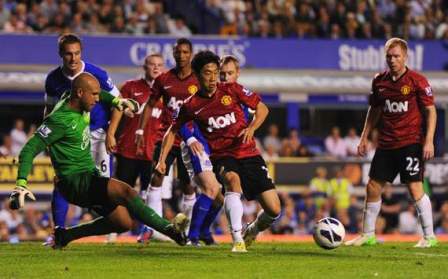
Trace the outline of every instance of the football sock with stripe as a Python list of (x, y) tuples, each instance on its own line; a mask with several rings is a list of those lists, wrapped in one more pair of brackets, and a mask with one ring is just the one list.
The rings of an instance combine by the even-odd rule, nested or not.
[(425, 193), (419, 200), (415, 202), (415, 206), (418, 213), (418, 217), (422, 227), (424, 236), (427, 237), (434, 237), (433, 224), (432, 207), (431, 202), (429, 198)]
[(377, 217), (380, 211), (382, 201), (380, 200), (376, 202), (366, 202), (366, 205), (363, 214), (363, 234), (368, 236), (372, 236), (375, 235), (375, 229)]
[(242, 242), (243, 240), (241, 232), (242, 228), (243, 206), (241, 199), (241, 193), (233, 192), (226, 192), (224, 199), (224, 208), (228, 219), (231, 232), (232, 236), (234, 242)]

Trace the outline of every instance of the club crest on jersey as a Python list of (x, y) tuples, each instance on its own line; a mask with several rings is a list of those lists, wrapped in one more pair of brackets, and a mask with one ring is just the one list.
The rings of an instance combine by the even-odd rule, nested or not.
[(196, 93), (198, 91), (198, 87), (195, 85), (190, 85), (188, 88), (188, 92), (192, 95)]
[(221, 103), (226, 106), (230, 105), (232, 101), (232, 98), (228, 95), (224, 95), (221, 99)]
[(407, 85), (403, 85), (405, 86), (402, 86), (400, 90), (403, 95), (408, 95), (411, 91), (411, 87)]

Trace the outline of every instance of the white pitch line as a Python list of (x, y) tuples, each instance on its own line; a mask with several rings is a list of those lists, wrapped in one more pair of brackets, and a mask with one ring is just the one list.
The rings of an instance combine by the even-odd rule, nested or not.
[(440, 254), (426, 253), (422, 253), (418, 252), (413, 254), (420, 256), (436, 257), (448, 257), (448, 255)]

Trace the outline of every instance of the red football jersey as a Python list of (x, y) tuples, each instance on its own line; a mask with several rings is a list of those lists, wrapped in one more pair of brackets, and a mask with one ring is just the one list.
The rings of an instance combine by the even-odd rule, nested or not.
[[(155, 81), (152, 89), (153, 93), (150, 98), (153, 100), (158, 100), (162, 98), (164, 106), (162, 114), (161, 124), (163, 135), (172, 123), (174, 115), (181, 107), (185, 99), (186, 99), (198, 91), (199, 85), (197, 78), (193, 73), (189, 76), (181, 80), (177, 75), (176, 70), (174, 68), (160, 75)], [(175, 145), (178, 146), (180, 143), (180, 137), (176, 137)]]
[(369, 104), (373, 107), (381, 106), (383, 109), (379, 125), (379, 147), (383, 149), (393, 149), (416, 143), (422, 143), (424, 139), (423, 131), (424, 123), (423, 111), (426, 106), (430, 106), (434, 104), (434, 99), (432, 89), (427, 80), (424, 76), (414, 71), (408, 69), (398, 80), (393, 81), (389, 72), (385, 72), (377, 75), (373, 80), (372, 85), (372, 90), (369, 101)]
[(187, 121), (194, 120), (210, 146), (211, 152), (211, 158), (214, 159), (230, 156), (238, 159), (255, 156), (260, 154), (256, 147), (255, 140), (244, 143), (242, 141), (243, 137), (238, 137), (242, 130), (249, 126), (242, 105), (255, 109), (260, 100), (258, 95), (244, 88), (237, 83), (227, 84), (219, 83), (216, 92), (210, 97), (204, 96), (197, 94), (188, 99), (180, 109), (178, 117), (174, 122), (174, 126), (178, 129)]
[(138, 129), (139, 118), (150, 95), (152, 95), (151, 86), (145, 79), (128, 80), (122, 87), (121, 92), (122, 97), (136, 100), (141, 106), (140, 110), (132, 119), (123, 114), (122, 122), (123, 120), (121, 133), (118, 139), (117, 146), (117, 153), (127, 158), (134, 159), (149, 160), (151, 162), (155, 143), (161, 140), (163, 134), (160, 128), (160, 122), (163, 105), (160, 99), (152, 111), (150, 119), (144, 129), (144, 138), (145, 146), (144, 155), (141, 157), (136, 155), (135, 131)]

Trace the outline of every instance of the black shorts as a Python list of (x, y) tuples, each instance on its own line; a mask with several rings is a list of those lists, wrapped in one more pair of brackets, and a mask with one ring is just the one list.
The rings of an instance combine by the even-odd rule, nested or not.
[(108, 196), (108, 185), (110, 178), (100, 176), (94, 172), (83, 172), (62, 177), (56, 184), (57, 188), (66, 200), (70, 203), (93, 210), (100, 215), (106, 217), (118, 206), (111, 203)]
[(252, 200), (257, 199), (259, 194), (272, 189), (275, 189), (272, 179), (269, 175), (267, 167), (262, 157), (260, 155), (242, 159), (238, 159), (231, 157), (225, 157), (213, 161), (214, 171), (217, 178), (222, 184), (222, 179), (219, 174), (221, 168), (224, 167), (224, 172), (232, 171), (236, 172), (240, 177), (242, 190), (247, 200)]
[[(176, 158), (176, 162), (177, 166), (177, 174), (178, 178), (181, 182), (181, 183), (185, 185), (190, 183), (190, 178), (188, 174), (187, 170), (183, 162), (181, 151), (180, 147), (174, 146), (173, 146), (168, 155), (165, 162), (166, 164), (166, 169), (167, 171), (166, 175), (168, 175), (168, 171), (173, 163)], [(154, 162), (158, 162), (159, 157), (161, 149), (161, 142), (157, 142), (155, 147), (153, 155), (153, 160)]]
[(138, 177), (140, 177), (141, 186), (140, 190), (143, 191), (147, 189), (150, 182), (152, 171), (153, 166), (152, 161), (143, 160), (137, 159), (132, 159), (121, 156), (123, 155), (116, 154), (117, 163), (115, 173), (115, 177), (120, 180), (128, 184), (132, 187), (135, 187), (135, 184)]
[(424, 168), (424, 164), (421, 144), (412, 144), (396, 149), (377, 149), (373, 158), (369, 174), (370, 178), (381, 181), (386, 181), (392, 183), (397, 175), (400, 174), (401, 182), (406, 184), (412, 182), (423, 181)]

